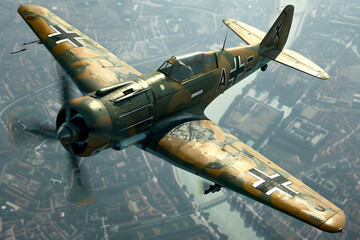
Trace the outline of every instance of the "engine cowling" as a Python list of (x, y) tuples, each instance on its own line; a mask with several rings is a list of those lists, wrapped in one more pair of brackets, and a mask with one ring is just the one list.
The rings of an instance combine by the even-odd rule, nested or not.
[(144, 131), (151, 125), (154, 118), (152, 114), (152, 110), (154, 106), (152, 93), (147, 83), (139, 79), (136, 81), (124, 82), (106, 87), (100, 89), (88, 95), (71, 100), (61, 108), (58, 114), (56, 122), (58, 139), (67, 150), (79, 156), (84, 157), (93, 155), (107, 148), (113, 148), (117, 150), (123, 149), (144, 139)]
[[(57, 116), (56, 125), (58, 133), (58, 138), (64, 138), (59, 142), (69, 151), (81, 157), (85, 157), (93, 155), (107, 148), (109, 144), (111, 136), (111, 119), (107, 110), (103, 103), (99, 100), (90, 96), (83, 96), (70, 100), (67, 105), (61, 108)], [(59, 135), (62, 130), (67, 134), (66, 138)], [(67, 116), (68, 113), (71, 116)]]
[(152, 123), (154, 118), (153, 114), (154, 102), (151, 90), (146, 82), (139, 79), (138, 79), (125, 83), (120, 87), (113, 85), (96, 91), (95, 95), (103, 104), (107, 109), (111, 119), (111, 137), (109, 146), (117, 150), (123, 149), (144, 139), (144, 133)]

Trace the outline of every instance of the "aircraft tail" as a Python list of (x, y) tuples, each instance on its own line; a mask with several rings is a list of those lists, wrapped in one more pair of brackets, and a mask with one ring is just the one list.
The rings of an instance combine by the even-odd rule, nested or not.
[(321, 79), (325, 80), (329, 78), (329, 74), (324, 70), (313, 62), (300, 54), (294, 51), (287, 49), (283, 49), (286, 42), (288, 38), (293, 17), (294, 11), (294, 7), (291, 5), (287, 5), (284, 9), (273, 25), (265, 36), (260, 43), (259, 53), (260, 55), (290, 67), (308, 74)]
[(288, 38), (289, 33), (292, 22), (294, 10), (294, 6), (290, 5), (287, 5), (272, 26), (261, 42), (260, 45), (260, 51), (264, 52), (265, 51), (276, 49), (280, 51), (282, 51), (283, 48)]
[(230, 29), (247, 43), (251, 45), (259, 45), (259, 55), (275, 61), (298, 70), (318, 78), (325, 80), (329, 78), (329, 74), (313, 62), (300, 54), (294, 51), (288, 49), (284, 49), (284, 46), (288, 38), (294, 12), (294, 6), (288, 4), (284, 9), (268, 32), (266, 33), (239, 21), (227, 18), (223, 19), (224, 24), (228, 26)]

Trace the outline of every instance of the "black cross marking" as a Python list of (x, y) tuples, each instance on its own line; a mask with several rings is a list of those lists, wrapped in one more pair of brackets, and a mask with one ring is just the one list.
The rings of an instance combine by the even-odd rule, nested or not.
[(241, 64), (241, 59), (240, 55), (236, 57), (234, 57), (234, 68), (230, 70), (230, 77), (229, 82), (232, 82), (232, 85), (236, 84), (238, 75), (240, 74), (241, 75), (243, 74), (245, 62)]
[(86, 46), (80, 41), (78, 40), (83, 39), (83, 38), (76, 33), (72, 31), (67, 31), (62, 27), (58, 25), (53, 25), (55, 26), (50, 25), (50, 29), (51, 27), (55, 32), (48, 35), (48, 37), (55, 41), (56, 45), (60, 44), (64, 42), (68, 42), (74, 46), (75, 47), (79, 47)]
[(252, 55), (248, 57), (247, 60), (246, 72), (247, 72), (251, 71), (254, 59), (253, 55)]
[(268, 195), (270, 195), (277, 191), (286, 196), (290, 198), (299, 193), (297, 192), (293, 189), (288, 186), (292, 184), (292, 182), (287, 179), (279, 174), (277, 173), (276, 173), (272, 175), (268, 175), (260, 170), (256, 168), (254, 168), (246, 172), (248, 173), (248, 174), (258, 179), (259, 180), (252, 185), (255, 188)]
[(276, 26), (275, 30), (276, 32), (273, 38), (273, 39), (277, 38), (279, 41), (280, 37), (280, 31), (283, 24), (282, 21), (280, 24)]

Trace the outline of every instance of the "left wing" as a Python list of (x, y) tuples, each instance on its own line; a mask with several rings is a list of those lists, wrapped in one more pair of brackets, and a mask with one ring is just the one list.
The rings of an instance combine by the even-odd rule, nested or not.
[(66, 22), (47, 9), (43, 7), (35, 5), (23, 5), (18, 8), (19, 13), (49, 51), (69, 75), (82, 93), (86, 94), (106, 86), (117, 83), (142, 74), (126, 63), (118, 58), (99, 44)]
[(166, 132), (160, 140), (155, 140), (146, 146), (145, 150), (166, 159), (170, 162), (188, 171), (195, 173), (220, 185), (247, 196), (301, 220), (322, 230), (330, 232), (339, 232), (344, 228), (345, 222), (345, 216), (342, 210), (308, 187), (300, 181), (250, 147), (240, 141), (234, 136), (224, 132), (221, 128), (210, 121), (206, 120), (195, 120), (183, 123)]

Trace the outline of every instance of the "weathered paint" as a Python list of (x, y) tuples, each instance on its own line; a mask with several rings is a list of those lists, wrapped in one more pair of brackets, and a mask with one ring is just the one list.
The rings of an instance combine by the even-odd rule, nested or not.
[[(166, 134), (153, 149), (155, 151), (164, 158), (169, 160), (177, 166), (181, 166), (186, 169), (190, 169), (199, 175), (229, 189), (245, 195), (297, 218), (325, 231), (334, 232), (338, 232), (339, 228), (343, 228), (345, 223), (345, 216), (343, 211), (268, 159), (250, 147), (240, 141), (234, 136), (223, 131), (220, 127), (208, 120), (199, 120), (197, 121), (191, 121), (178, 125)], [(271, 187), (283, 188), (280, 183), (290, 182), (288, 186), (295, 192), (289, 191), (291, 197), (273, 188), (273, 193), (267, 194), (252, 185), (260, 180), (247, 172), (255, 168), (270, 176), (277, 174), (283, 179), (283, 182), (278, 183)]]
[[(57, 16), (46, 8), (34, 5), (24, 5), (18, 8), (19, 13), (45, 46), (65, 70), (71, 77), (82, 93), (89, 93), (105, 86), (117, 83), (140, 74), (139, 72), (118, 58), (103, 47), (81, 32)], [(79, 41), (85, 45), (76, 47), (67, 41), (57, 44), (53, 37), (48, 37), (56, 32), (50, 26), (60, 26), (67, 31), (76, 33), (80, 37)]]
[[(284, 23), (286, 18), (292, 17), (293, 7), (288, 5), (267, 34), (247, 25), (231, 19), (224, 19), (224, 23), (243, 39), (251, 45), (244, 47), (237, 47), (202, 53), (216, 57), (216, 63), (211, 60), (211, 65), (204, 65), (204, 71), (184, 81), (173, 79), (170, 75), (157, 71), (143, 75), (119, 59), (95, 42), (45, 8), (33, 5), (23, 5), (17, 10), (42, 42), (70, 76), (81, 91), (87, 95), (70, 101), (72, 121), (87, 131), (82, 134), (81, 142), (73, 143), (72, 148), (78, 156), (90, 156), (106, 148), (119, 147), (118, 141), (124, 142), (120, 146), (128, 146), (127, 141), (134, 143), (139, 139), (138, 145), (178, 166), (239, 193), (244, 194), (272, 207), (328, 232), (339, 232), (345, 227), (345, 216), (343, 211), (295, 178), (275, 164), (210, 121), (204, 119), (203, 111), (210, 102), (229, 88), (263, 66), (272, 59), (323, 79), (328, 78), (327, 73), (304, 57), (289, 50), (281, 51), (288, 34), (290, 23)], [(65, 121), (64, 109), (60, 109), (57, 119), (57, 128)], [(167, 60), (173, 64), (177, 62), (176, 57)]]

